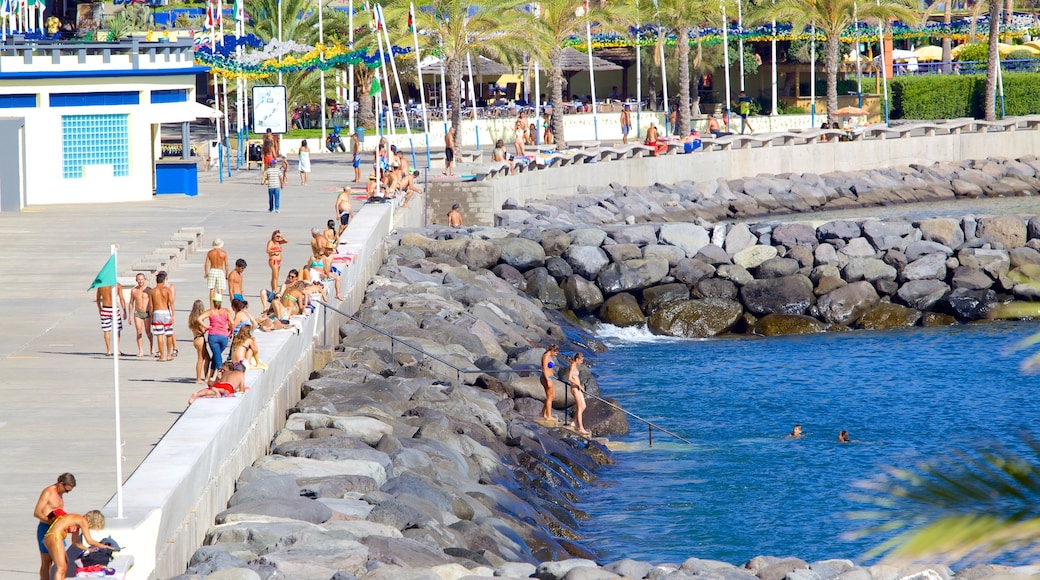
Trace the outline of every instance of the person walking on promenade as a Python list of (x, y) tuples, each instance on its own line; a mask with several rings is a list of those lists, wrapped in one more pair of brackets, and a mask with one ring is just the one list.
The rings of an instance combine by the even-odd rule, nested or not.
[[(34, 516), (39, 522), (37, 528), (37, 540), (41, 557), (40, 580), (49, 580), (51, 564), (55, 563), (45, 544), (45, 536), (49, 528), (59, 515), (64, 513), (64, 500), (63, 495), (73, 490), (76, 486), (76, 479), (72, 474), (66, 472), (58, 476), (56, 482), (44, 488), (39, 497), (34, 510)], [(65, 561), (63, 552), (60, 560)]]
[(628, 136), (631, 129), (631, 122), (630, 107), (629, 105), (625, 105), (621, 114), (620, 119), (621, 128), (623, 139), (623, 144), (628, 144)]
[[(83, 550), (87, 550), (91, 547), (103, 549), (112, 549), (112, 547), (96, 541), (90, 536), (90, 524), (82, 514), (61, 514), (54, 521), (45, 533), (44, 544), (54, 564), (55, 570), (54, 578), (65, 578), (68, 564), (64, 543), (67, 536), (73, 534), (73, 545)], [(76, 537), (77, 531), (80, 535), (79, 542)]]
[(351, 134), (351, 152), (353, 156), (352, 163), (354, 171), (354, 178), (353, 183), (357, 183), (360, 182), (361, 172), (361, 151), (362, 149), (358, 133), (361, 128), (360, 127)]
[(137, 284), (131, 291), (130, 300), (127, 311), (132, 311), (138, 349), (137, 357), (143, 357), (143, 339), (146, 335), (149, 343), (149, 355), (155, 354), (155, 346), (151, 329), (150, 310), (150, 299), (149, 294), (151, 289), (147, 287), (147, 279), (144, 273), (138, 273), (135, 278)]
[(307, 186), (309, 183), (309, 175), (311, 171), (310, 152), (306, 139), (303, 139), (298, 152), (299, 158), (298, 162), (301, 182), (301, 186)]
[[(96, 293), (96, 299), (106, 351), (106, 356), (113, 354), (112, 345), (112, 339), (113, 327), (115, 327), (115, 346), (119, 349), (119, 339), (123, 325), (123, 320), (127, 317), (125, 300), (121, 284), (117, 283), (113, 286), (98, 287)], [(119, 303), (119, 308), (114, 310), (113, 299), (114, 293)]]
[(278, 213), (280, 210), (280, 195), (281, 189), (284, 185), (282, 169), (278, 165), (278, 159), (272, 159), (269, 163), (264, 173), (264, 183), (268, 185), (269, 207), (269, 213)]
[(222, 295), (218, 294), (212, 297), (212, 307), (198, 318), (206, 329), (207, 335), (207, 342), (209, 346), (211, 355), (210, 372), (207, 376), (215, 374), (223, 363), (223, 352), (227, 348), (231, 332), (232, 312), (223, 306)]
[(193, 338), (193, 345), (197, 353), (196, 372), (196, 383), (206, 384), (205, 374), (210, 362), (210, 357), (207, 348), (205, 335), (206, 331), (205, 325), (201, 322), (201, 316), (206, 312), (205, 303), (201, 300), (195, 300), (192, 307), (188, 322), (190, 332)]
[(338, 195), (335, 202), (335, 211), (339, 220), (340, 226), (338, 230), (337, 238), (346, 228), (352, 216), (351, 205), (351, 190), (348, 188), (343, 188)]
[(280, 267), (282, 260), (282, 245), (288, 243), (288, 240), (284, 238), (279, 230), (274, 230), (266, 246), (266, 251), (271, 272), (271, 282), (270, 286), (272, 291), (276, 291), (278, 286), (278, 281), (280, 274)]
[(240, 258), (236, 260), (235, 267), (228, 275), (228, 287), (232, 299), (244, 300), (243, 277), (242, 275), (247, 266), (247, 263), (244, 259)]
[(583, 353), (575, 353), (570, 360), (570, 365), (568, 371), (568, 382), (571, 393), (575, 401), (575, 406), (574, 419), (568, 426), (575, 428), (578, 433), (585, 436), (591, 436), (591, 432), (585, 429), (583, 422), (583, 414), (586, 408), (586, 404), (584, 396), (585, 390), (580, 381), (580, 366), (584, 360)]
[(455, 127), (450, 127), (445, 135), (445, 170), (443, 174), (447, 176), (454, 176), (455, 143)]
[(216, 238), (212, 243), (212, 249), (208, 251), (204, 261), (204, 275), (211, 298), (215, 295), (227, 293), (228, 259), (226, 252), (222, 249), (224, 244), (220, 238)]
[(166, 362), (173, 359), (175, 347), (173, 331), (174, 313), (174, 300), (172, 291), (166, 284), (167, 277), (166, 272), (160, 271), (156, 276), (157, 283), (156, 287), (152, 289), (150, 302), (152, 322), (152, 333), (156, 338), (159, 355), (159, 362)]
[(753, 134), (754, 132), (752, 127), (749, 122), (749, 117), (751, 110), (752, 100), (748, 97), (744, 91), (740, 91), (737, 100), (737, 107), (742, 121), (740, 133), (744, 134), (746, 128), (749, 134)]
[(559, 347), (555, 344), (551, 344), (542, 355), (541, 360), (541, 372), (540, 381), (545, 391), (546, 398), (541, 418), (546, 421), (553, 421), (552, 408), (555, 396), (555, 390), (553, 381), (555, 378), (555, 374), (553, 370), (555, 363), (554, 358), (559, 354)]

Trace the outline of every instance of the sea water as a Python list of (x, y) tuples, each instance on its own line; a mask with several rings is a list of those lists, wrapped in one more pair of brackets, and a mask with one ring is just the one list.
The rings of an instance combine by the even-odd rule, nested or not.
[[(1020, 363), (1033, 352), (1013, 349), (1018, 342), (1040, 330), (1036, 323), (1016, 322), (891, 331), (855, 331), (784, 337), (695, 340), (655, 337), (643, 331), (600, 326), (596, 334), (609, 345), (609, 351), (594, 358), (594, 370), (604, 395), (615, 398), (627, 409), (691, 441), (689, 446), (655, 430), (650, 448), (646, 426), (632, 419), (630, 435), (611, 438), (626, 445), (616, 453), (617, 464), (601, 469), (600, 479), (587, 490), (580, 506), (593, 517), (582, 528), (588, 546), (608, 562), (624, 558), (680, 563), (688, 557), (716, 559), (739, 565), (756, 555), (796, 556), (806, 560), (846, 557), (865, 564), (864, 553), (883, 539), (877, 536), (855, 539), (848, 536), (863, 525), (847, 516), (868, 506), (853, 498), (857, 483), (874, 478), (887, 466), (912, 467), (919, 462), (996, 441), (1015, 447), (1024, 428), (1040, 434), (1035, 424), (1040, 405), (1035, 378), (1021, 372)], [(785, 438), (795, 424), (801, 424), (805, 435), (799, 439)], [(837, 440), (840, 430), (849, 430), (853, 442), (843, 445)]]

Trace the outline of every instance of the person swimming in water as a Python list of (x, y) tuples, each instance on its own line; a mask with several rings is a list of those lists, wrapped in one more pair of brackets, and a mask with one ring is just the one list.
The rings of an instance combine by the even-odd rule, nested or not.
[(850, 436), (848, 430), (841, 430), (838, 436), (838, 442), (845, 443), (850, 442)]
[(542, 355), (541, 360), (541, 367), (542, 373), (540, 379), (541, 384), (545, 392), (546, 399), (541, 418), (547, 421), (555, 420), (552, 414), (552, 407), (555, 396), (555, 392), (553, 380), (555, 376), (553, 369), (555, 365), (553, 359), (559, 352), (559, 347), (555, 344), (551, 344)]
[(796, 424), (793, 428), (792, 432), (787, 435), (786, 438), (799, 438), (803, 435), (802, 431), (802, 427), (800, 424)]

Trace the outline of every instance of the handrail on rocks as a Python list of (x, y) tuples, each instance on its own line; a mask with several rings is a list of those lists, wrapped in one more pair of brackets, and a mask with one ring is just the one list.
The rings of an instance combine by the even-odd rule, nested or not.
[[(323, 314), (323, 328), (327, 323), (327, 311), (332, 310), (369, 329), (391, 339), (391, 360), (395, 355), (395, 342), (399, 342), (412, 349), (455, 370), (457, 374), (457, 381), (461, 383), (461, 375), (477, 373), (483, 374), (537, 372), (541, 369), (534, 367), (527, 369), (517, 369), (513, 368), (500, 370), (464, 369), (433, 354), (418, 346), (363, 321), (355, 316), (328, 304), (321, 300), (314, 299), (310, 301), (324, 307)], [(648, 429), (649, 446), (653, 446), (653, 429), (655, 428), (687, 444), (692, 445), (690, 441), (662, 427), (596, 395), (585, 393), (586, 396), (595, 399), (612, 408), (647, 425)], [(323, 346), (327, 346), (327, 333), (323, 333)], [(567, 381), (556, 379), (565, 384), (569, 386)]]

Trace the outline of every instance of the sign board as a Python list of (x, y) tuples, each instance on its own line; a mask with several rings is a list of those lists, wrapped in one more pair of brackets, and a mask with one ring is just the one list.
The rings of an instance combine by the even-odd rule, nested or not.
[(252, 108), (253, 132), (257, 134), (263, 134), (269, 129), (275, 134), (285, 134), (288, 129), (288, 121), (286, 97), (286, 89), (284, 85), (274, 85), (272, 86), (254, 86), (252, 90)]

